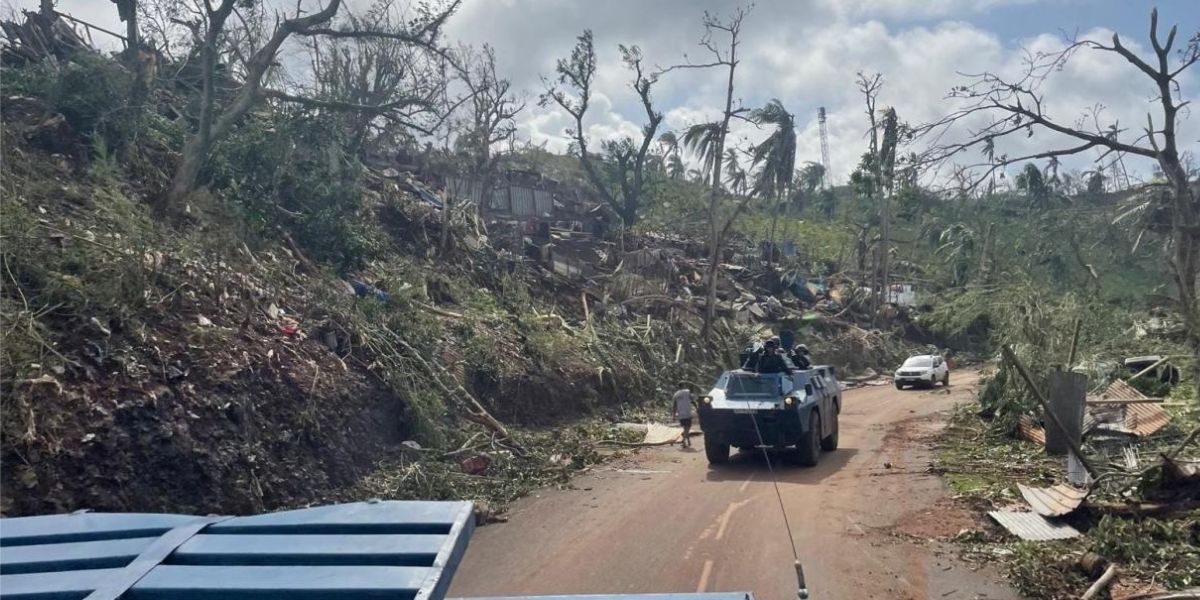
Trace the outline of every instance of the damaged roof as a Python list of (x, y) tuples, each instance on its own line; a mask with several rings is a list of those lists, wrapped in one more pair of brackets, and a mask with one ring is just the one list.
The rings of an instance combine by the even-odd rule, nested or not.
[(1036, 513), (1045, 517), (1054, 517), (1066, 515), (1074, 511), (1088, 495), (1089, 490), (1076, 488), (1067, 484), (1061, 484), (1056, 486), (1043, 488), (1033, 487), (1018, 484), (1018, 488), (1022, 496)]
[(1074, 538), (1080, 535), (1079, 531), (1067, 524), (1048, 519), (1034, 512), (991, 511), (987, 514), (1008, 531), (1021, 539), (1031, 541), (1043, 541)]

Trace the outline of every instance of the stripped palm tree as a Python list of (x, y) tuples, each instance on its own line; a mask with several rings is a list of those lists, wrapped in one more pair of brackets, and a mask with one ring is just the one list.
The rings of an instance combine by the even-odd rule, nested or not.
[(690, 126), (685, 132), (682, 139), (683, 146), (698, 157), (703, 165), (701, 170), (705, 175), (705, 182), (710, 178), (707, 174), (712, 173), (717, 157), (718, 150), (722, 136), (721, 123), (712, 122), (708, 123), (701, 123)]
[(680, 151), (680, 144), (678, 139), (674, 132), (667, 131), (660, 135), (658, 141), (663, 147), (667, 176), (672, 179), (682, 179), (686, 174), (686, 167), (682, 159)]
[(725, 165), (725, 180), (731, 191), (738, 195), (745, 195), (747, 191), (749, 183), (749, 175), (745, 169), (743, 169), (739, 163), (738, 151), (731, 147), (726, 149)]
[(668, 155), (666, 168), (668, 177), (678, 180), (680, 179), (684, 179), (687, 173), (686, 166), (678, 153)]
[[(761, 197), (775, 199), (770, 234), (772, 249), (775, 243), (775, 234), (778, 217), (792, 187), (796, 153), (796, 138), (794, 116), (787, 112), (778, 99), (772, 99), (765, 107), (751, 111), (750, 118), (759, 125), (774, 125), (774, 130), (767, 138), (752, 149), (752, 165), (759, 166), (754, 187), (755, 193)], [(772, 262), (774, 253), (773, 249), (768, 255), (768, 263)]]

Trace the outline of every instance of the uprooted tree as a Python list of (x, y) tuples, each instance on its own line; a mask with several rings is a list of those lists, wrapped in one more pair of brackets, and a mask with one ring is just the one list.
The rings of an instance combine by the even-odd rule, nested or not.
[(569, 114), (575, 123), (566, 133), (571, 137), (587, 179), (607, 205), (618, 214), (627, 228), (636, 224), (643, 196), (647, 187), (646, 174), (647, 159), (663, 115), (653, 109), (651, 90), (659, 75), (647, 72), (643, 64), (643, 56), (638, 46), (619, 46), (623, 63), (633, 74), (631, 86), (638, 96), (647, 117), (640, 142), (628, 137), (603, 142), (602, 146), (607, 174), (601, 172), (596, 160), (589, 152), (584, 120), (591, 103), (596, 72), (596, 56), (591, 30), (586, 30), (579, 36), (569, 58), (558, 59), (556, 67), (557, 81), (542, 79), (546, 89), (540, 98), (540, 105), (556, 104)]
[[(1176, 53), (1178, 26), (1171, 27), (1164, 42), (1159, 33), (1158, 12), (1153, 10), (1150, 17), (1149, 39), (1154, 57), (1144, 58), (1125, 44), (1115, 32), (1108, 43), (1096, 40), (1072, 40), (1059, 52), (1030, 54), (1019, 77), (1009, 78), (989, 71), (974, 77), (970, 83), (952, 89), (951, 98), (961, 100), (962, 106), (942, 119), (921, 127), (921, 133), (939, 140), (949, 129), (986, 119), (986, 125), (970, 128), (964, 141), (934, 144), (925, 158), (927, 164), (943, 163), (971, 150), (982, 151), (987, 161), (960, 167), (971, 187), (984, 183), (999, 169), (1026, 161), (1074, 155), (1095, 149), (1102, 151), (1099, 161), (1120, 161), (1126, 154), (1155, 160), (1167, 182), (1161, 208), (1170, 214), (1169, 242), (1164, 248), (1177, 295), (1175, 300), (1185, 328), (1186, 341), (1195, 359), (1196, 371), (1200, 371), (1200, 200), (1191, 189), (1177, 140), (1180, 110), (1190, 103), (1182, 97), (1180, 82), (1185, 72), (1200, 60), (1200, 31), (1195, 32)], [(1106, 126), (1097, 115), (1090, 129), (1086, 125), (1066, 123), (1049, 114), (1042, 84), (1082, 50), (1112, 53), (1128, 62), (1149, 79), (1157, 94), (1154, 111), (1149, 112), (1139, 136), (1126, 143), (1118, 138), (1122, 130), (1116, 122)], [(995, 154), (998, 141), (1040, 134), (1055, 135), (1063, 142), (1049, 150), (1021, 155)], [(1193, 378), (1200, 394), (1200, 372)]]
[[(197, 181), (215, 146), (256, 106), (270, 99), (304, 105), (325, 110), (358, 112), (373, 116), (390, 115), (404, 123), (414, 107), (423, 108), (426, 100), (405, 94), (381, 100), (373, 94), (365, 99), (372, 103), (364, 104), (352, 95), (349, 99), (325, 99), (270, 86), (280, 67), (279, 56), (284, 44), (293, 36), (319, 37), (330, 40), (390, 40), (447, 58), (447, 52), (438, 45), (442, 27), (459, 5), (457, 0), (444, 5), (424, 6), (416, 18), (394, 28), (377, 30), (354, 19), (339, 23), (333, 22), (341, 7), (341, 0), (331, 0), (320, 10), (305, 13), (297, 6), (292, 17), (279, 15), (269, 35), (241, 35), (232, 53), (240, 58), (241, 68), (235, 79), (218, 67), (218, 57), (227, 52), (232, 39), (229, 23), (231, 15), (244, 23), (239, 12), (247, 4), (238, 0), (223, 0), (216, 6), (204, 0), (194, 2), (193, 12), (199, 16), (194, 30), (200, 58), (201, 94), (194, 126), (184, 145), (181, 158), (166, 196), (167, 206), (175, 206), (195, 188)], [(367, 92), (395, 93), (395, 87), (368, 86)]]

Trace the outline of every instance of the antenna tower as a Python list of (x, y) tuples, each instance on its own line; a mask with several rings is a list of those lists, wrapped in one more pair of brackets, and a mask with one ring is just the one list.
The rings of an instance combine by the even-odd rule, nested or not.
[(826, 118), (826, 114), (825, 107), (819, 107), (818, 112), (821, 158), (823, 168), (822, 185), (822, 189), (827, 189), (832, 187), (832, 177)]

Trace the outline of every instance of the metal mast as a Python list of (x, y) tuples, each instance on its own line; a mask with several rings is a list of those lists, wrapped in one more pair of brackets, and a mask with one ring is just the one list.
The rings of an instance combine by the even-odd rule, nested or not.
[(819, 131), (820, 139), (821, 160), (823, 168), (822, 187), (824, 189), (832, 188), (832, 177), (826, 118), (826, 114), (825, 107), (818, 107), (818, 114)]

